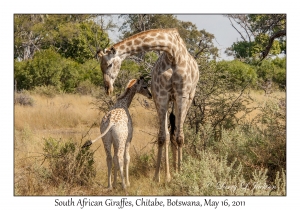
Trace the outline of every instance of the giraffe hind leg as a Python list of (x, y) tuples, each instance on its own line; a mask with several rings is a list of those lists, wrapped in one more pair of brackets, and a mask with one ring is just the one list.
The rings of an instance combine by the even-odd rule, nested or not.
[(169, 133), (167, 127), (167, 104), (168, 106), (167, 102), (165, 108), (162, 107), (159, 112), (158, 110), (160, 121), (159, 119), (160, 125), (160, 127), (158, 137), (158, 151), (156, 168), (155, 172), (154, 181), (160, 182), (160, 166), (162, 157), (163, 147), (165, 144), (165, 152), (166, 176), (166, 180), (167, 182), (170, 181), (169, 163), (168, 154), (168, 142), (167, 137), (169, 136), (168, 133)]
[(106, 136), (102, 138), (102, 139), (104, 146), (106, 154), (106, 158), (108, 173), (107, 172), (108, 178), (108, 189), (112, 189), (111, 179), (112, 163), (111, 147), (112, 143), (109, 135)]
[(129, 177), (129, 169), (130, 157), (129, 150), (130, 146), (130, 142), (127, 142), (126, 144), (124, 156), (125, 168), (125, 172), (126, 186), (130, 186)]

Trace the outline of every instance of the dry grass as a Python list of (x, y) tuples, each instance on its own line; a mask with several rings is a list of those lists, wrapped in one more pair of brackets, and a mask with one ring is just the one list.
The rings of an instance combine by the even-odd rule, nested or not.
[[(250, 97), (253, 99), (253, 103), (247, 108), (261, 107), (264, 107), (267, 101), (274, 101), (280, 98), (286, 98), (286, 93), (282, 91), (272, 93), (266, 96), (265, 97), (265, 93), (262, 91), (253, 91), (253, 89), (250, 93)], [(254, 109), (253, 111), (247, 114), (246, 118), (247, 120), (251, 120), (255, 118), (260, 112), (259, 109)], [(238, 117), (242, 116), (245, 113), (238, 113), (237, 116)]]
[[(97, 175), (91, 185), (87, 186), (71, 186), (67, 184), (62, 184), (58, 186), (54, 186), (49, 183), (41, 181), (43, 176), (47, 176), (46, 172), (41, 169), (48, 164), (43, 162), (44, 158), (43, 153), (44, 139), (51, 138), (57, 139), (62, 141), (71, 140), (79, 145), (89, 139), (93, 139), (99, 135), (99, 123), (103, 115), (91, 103), (95, 99), (90, 96), (69, 95), (65, 94), (49, 98), (38, 95), (31, 95), (34, 101), (34, 106), (27, 106), (15, 105), (14, 126), (14, 167), (15, 195), (124, 195), (119, 178), (117, 189), (110, 191), (106, 191), (107, 181), (107, 173), (105, 152), (101, 141), (98, 142), (89, 149), (96, 150), (94, 156)], [(154, 170), (153, 160), (156, 154), (156, 145), (152, 143), (155, 141), (157, 132), (157, 117), (155, 111), (142, 108), (136, 96), (130, 108), (134, 126), (134, 132), (131, 147), (131, 152), (130, 177), (131, 185), (128, 189), (128, 195), (172, 195), (177, 192), (173, 192), (169, 185), (164, 183), (164, 173), (161, 173), (162, 183), (157, 183), (152, 181)], [(266, 98), (262, 93), (255, 92), (251, 94), (257, 104), (265, 102)], [(285, 93), (272, 93), (279, 97), (285, 97)], [(142, 164), (149, 164), (150, 168), (143, 168)], [(250, 119), (258, 113), (251, 113)], [(153, 108), (153, 101), (150, 102)], [(139, 161), (139, 165), (135, 163)]]
[[(99, 124), (103, 114), (98, 111), (91, 103), (95, 99), (90, 96), (84, 96), (64, 94), (50, 98), (37, 95), (30, 95), (34, 101), (34, 106), (24, 106), (16, 104), (14, 108), (15, 113), (14, 117), (15, 155), (15, 194), (20, 195), (28, 194), (33, 195), (66, 195), (70, 194), (75, 195), (94, 195), (105, 194), (110, 195), (119, 194), (115, 192), (106, 192), (107, 179), (106, 176), (106, 159), (101, 140), (92, 146), (90, 150), (96, 150), (95, 157), (97, 175), (93, 186), (88, 188), (83, 187), (67, 190), (69, 186), (60, 186), (59, 188), (52, 186), (43, 186), (39, 184), (35, 174), (33, 174), (33, 170), (40, 167), (43, 162), (43, 154), (44, 139), (52, 138), (64, 141), (71, 139), (79, 145), (88, 139), (92, 139), (100, 135)], [(153, 148), (154, 136), (157, 132), (155, 128), (156, 117), (154, 112), (141, 107), (138, 101), (134, 100), (130, 108), (134, 126), (134, 132), (131, 149), (132, 161), (140, 151), (147, 152)], [(132, 179), (132, 187), (136, 184)], [(135, 194), (139, 192), (131, 192)], [(120, 190), (121, 195), (123, 190)]]

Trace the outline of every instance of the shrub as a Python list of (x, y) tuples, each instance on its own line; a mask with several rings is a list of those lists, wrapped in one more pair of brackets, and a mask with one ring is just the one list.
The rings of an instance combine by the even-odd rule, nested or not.
[(144, 177), (148, 177), (152, 176), (151, 169), (153, 169), (155, 166), (156, 160), (154, 152), (154, 151), (153, 147), (150, 152), (144, 153), (143, 154), (140, 150), (139, 153), (134, 149), (136, 153), (133, 157), (133, 163), (130, 168), (130, 174), (132, 174), (138, 178)]
[(98, 87), (96, 85), (92, 84), (90, 80), (85, 80), (85, 81), (78, 83), (80, 84), (76, 87), (75, 92), (76, 93), (77, 93), (81, 95), (87, 95), (98, 96), (102, 90)]
[(234, 61), (222, 61), (218, 62), (216, 66), (218, 71), (225, 73), (228, 73), (227, 79), (229, 79), (232, 85), (231, 84), (231, 89), (235, 91), (236, 87), (244, 86), (249, 83), (253, 85), (255, 84), (257, 79), (257, 75), (254, 68), (250, 65), (237, 60), (232, 60)]
[[(222, 126), (220, 132), (220, 136), (216, 139), (216, 132), (208, 121), (200, 127), (201, 132), (197, 133), (194, 128), (185, 127), (185, 147), (183, 161), (183, 169), (182, 173), (178, 174), (178, 179), (173, 186), (175, 192), (181, 191), (185, 195), (285, 195), (286, 191), (286, 182), (285, 178), (286, 168), (286, 110), (284, 99), (280, 98), (273, 98), (258, 106), (259, 113), (251, 121), (243, 119), (234, 127), (227, 128)], [(231, 186), (240, 186), (240, 190), (234, 192), (227, 190)], [(221, 187), (222, 182), (227, 185)], [(248, 191), (243, 190), (247, 186)], [(211, 183), (208, 188), (207, 183)]]
[(50, 172), (49, 179), (57, 186), (63, 183), (71, 184), (85, 185), (89, 184), (96, 175), (96, 171), (94, 165), (94, 160), (93, 156), (95, 151), (91, 152), (88, 148), (81, 149), (81, 147), (70, 140), (63, 143), (64, 142), (51, 138), (47, 138), (49, 139), (45, 139), (44, 148), (43, 147), (45, 159), (49, 161), (49, 170)]
[(256, 68), (257, 73), (259, 78), (264, 81), (269, 80), (271, 80), (279, 85), (279, 88), (284, 89), (285, 89), (286, 83), (286, 60), (285, 58), (279, 59), (281, 58), (277, 58), (273, 60), (265, 60), (259, 65)]
[(23, 92), (19, 93), (15, 93), (14, 96), (14, 102), (15, 106), (17, 104), (25, 106), (32, 106), (34, 105), (34, 101), (33, 98), (32, 98), (27, 94)]
[(226, 195), (286, 195), (286, 184), (285, 173), (282, 171), (276, 173), (276, 179), (272, 182), (268, 182), (267, 169), (263, 168), (259, 169), (253, 169), (250, 173), (250, 177), (246, 178), (243, 164), (236, 159), (229, 161), (227, 154), (223, 155), (218, 155), (211, 151), (202, 151), (197, 158), (189, 155), (184, 158), (182, 165), (182, 171), (179, 173), (174, 175), (174, 180), (171, 182), (170, 187), (175, 195), (203, 195), (207, 196)]

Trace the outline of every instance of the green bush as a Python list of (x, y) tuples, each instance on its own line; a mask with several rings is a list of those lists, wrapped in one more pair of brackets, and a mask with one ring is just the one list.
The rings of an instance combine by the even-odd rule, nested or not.
[(78, 70), (80, 74), (80, 81), (84, 81), (88, 80), (93, 84), (97, 86), (103, 86), (103, 77), (102, 72), (100, 68), (100, 65), (98, 61), (94, 59), (90, 60), (89, 60), (84, 63), (80, 65)]
[(66, 59), (56, 52), (51, 49), (47, 49), (36, 53), (33, 59), (28, 61), (15, 61), (15, 79), (17, 86), (17, 90), (29, 90), (40, 89), (41, 86), (43, 90), (48, 89), (44, 87), (52, 87), (58, 91), (55, 92), (61, 92), (74, 93), (81, 82), (88, 81), (93, 84), (98, 86), (102, 85), (103, 80), (101, 71), (99, 63), (95, 60), (89, 60), (82, 64), (80, 64), (70, 59)]
[(277, 58), (272, 60), (270, 59), (268, 60), (264, 60), (260, 65), (256, 66), (256, 70), (259, 78), (260, 78), (264, 81), (268, 80), (272, 80), (273, 82), (277, 83), (280, 88), (283, 89), (285, 88), (286, 84), (286, 58)]
[(224, 73), (228, 73), (228, 78), (232, 84), (231, 89), (236, 89), (236, 86), (244, 86), (249, 83), (249, 84), (253, 85), (255, 84), (257, 79), (257, 75), (254, 68), (250, 65), (237, 60), (232, 60), (234, 61), (223, 61), (217, 62), (216, 66), (217, 70)]
[(27, 90), (28, 90), (32, 88), (33, 86), (33, 76), (34, 75), (30, 74), (28, 67), (29, 63), (29, 61), (24, 61), (20, 62), (16, 60), (14, 62), (14, 79), (17, 84), (16, 83), (16, 88), (18, 88), (14, 91)]

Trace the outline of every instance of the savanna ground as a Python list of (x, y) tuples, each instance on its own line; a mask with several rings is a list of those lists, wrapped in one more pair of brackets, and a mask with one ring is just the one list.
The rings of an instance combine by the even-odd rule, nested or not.
[[(145, 100), (144, 96), (136, 95), (131, 105), (130, 112), (133, 120), (134, 132), (130, 151), (131, 159), (129, 172), (131, 185), (128, 189), (128, 195), (282, 195), (286, 195), (285, 162), (285, 133), (278, 133), (283, 137), (273, 138), (267, 138), (269, 132), (276, 128), (268, 128), (277, 117), (273, 116), (263, 120), (272, 119), (269, 123), (262, 125), (266, 127), (263, 133), (246, 123), (231, 130), (221, 130), (221, 137), (218, 141), (213, 139), (214, 133), (209, 133), (209, 125), (206, 129), (206, 141), (204, 145), (202, 134), (197, 134), (191, 129), (185, 128), (186, 143), (184, 148), (183, 170), (178, 174), (174, 174), (171, 166), (171, 183), (164, 183), (164, 164), (162, 164), (161, 183), (152, 182), (155, 170), (157, 146), (155, 142), (157, 133), (157, 117), (152, 100), (147, 100), (151, 107), (146, 109), (139, 101)], [(111, 191), (107, 191), (107, 176), (106, 157), (103, 146), (102, 141), (98, 141), (87, 150), (81, 151), (80, 147), (86, 140), (95, 138), (100, 134), (99, 124), (104, 113), (99, 111), (96, 105), (96, 98), (88, 95), (70, 94), (58, 94), (51, 97), (35, 93), (26, 93), (26, 97), (29, 97), (30, 105), (22, 105), (15, 102), (14, 111), (14, 195), (125, 195), (119, 176), (117, 188)], [(252, 91), (250, 96), (256, 100), (252, 106), (259, 104), (264, 107), (271, 105), (271, 109), (266, 111), (270, 115), (275, 114), (280, 108), (274, 98), (285, 98), (285, 92), (276, 92), (267, 97), (262, 92)], [(262, 108), (249, 113), (247, 117), (249, 122), (262, 112)], [(281, 124), (285, 126), (284, 119)]]

